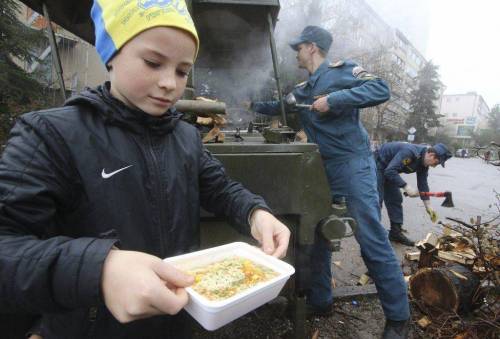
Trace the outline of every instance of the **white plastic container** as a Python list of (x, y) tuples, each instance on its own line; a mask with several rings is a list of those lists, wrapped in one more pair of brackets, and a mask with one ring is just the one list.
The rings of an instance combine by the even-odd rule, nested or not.
[(164, 261), (169, 263), (182, 270), (187, 270), (195, 268), (202, 267), (229, 257), (237, 256), (246, 258), (271, 269), (279, 274), (277, 277), (240, 292), (229, 298), (218, 301), (211, 301), (202, 296), (191, 288), (186, 289), (190, 298), (185, 310), (207, 330), (215, 330), (268, 302), (277, 297), (279, 293), (288, 279), (295, 271), (294, 267), (287, 263), (266, 254), (259, 249), (243, 242), (235, 242), (229, 244), (178, 256), (164, 259)]

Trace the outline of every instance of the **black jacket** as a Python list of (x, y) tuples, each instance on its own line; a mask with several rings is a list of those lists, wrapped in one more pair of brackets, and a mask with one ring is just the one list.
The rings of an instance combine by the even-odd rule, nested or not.
[(121, 249), (147, 252), (162, 258), (194, 250), (199, 244), (199, 205), (216, 214), (228, 216), (241, 231), (248, 232), (247, 216), (256, 207), (268, 208), (262, 198), (251, 193), (227, 177), (221, 164), (203, 146), (196, 128), (179, 119), (182, 115), (174, 111), (159, 118), (128, 108), (110, 95), (107, 84), (70, 99), (64, 107), (22, 115), (13, 129), (0, 163), (0, 313), (43, 313), (42, 333), (45, 338), (167, 338), (170, 330), (172, 338), (183, 337), (171, 323), (179, 323), (177, 317), (162, 316), (121, 325), (109, 313), (103, 303), (100, 291), (102, 265), (111, 247), (118, 244)]

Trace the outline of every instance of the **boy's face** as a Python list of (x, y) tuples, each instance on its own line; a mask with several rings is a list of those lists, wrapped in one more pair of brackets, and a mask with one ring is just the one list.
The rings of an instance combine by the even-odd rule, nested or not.
[(196, 49), (195, 41), (188, 33), (181, 30), (169, 27), (155, 27), (142, 32), (124, 45), (119, 52), (109, 63), (110, 68), (111, 90), (112, 95), (130, 107), (139, 109), (153, 116), (159, 116), (165, 113), (182, 95), (185, 89), (189, 73), (192, 67)]

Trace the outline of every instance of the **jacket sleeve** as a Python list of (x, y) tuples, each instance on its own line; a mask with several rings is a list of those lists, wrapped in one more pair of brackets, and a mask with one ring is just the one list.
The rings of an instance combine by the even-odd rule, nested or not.
[[(417, 186), (419, 191), (422, 192), (429, 192), (428, 179), (427, 181), (428, 175), (428, 168), (424, 169), (426, 170), (421, 171), (417, 171)], [(421, 200), (429, 200), (429, 197), (425, 196), (421, 196)]]
[(269, 101), (265, 102), (256, 102), (252, 103), (251, 109), (258, 113), (271, 116), (275, 116), (280, 114), (280, 105), (279, 101)]
[(367, 73), (363, 72), (357, 77), (352, 74), (352, 68), (348, 67), (344, 72), (342, 76), (342, 83), (344, 89), (330, 93), (327, 100), (331, 111), (340, 111), (355, 108), (363, 108), (375, 106), (389, 100), (390, 96), (390, 91), (386, 82), (380, 78)]
[(271, 211), (265, 202), (263, 198), (250, 192), (241, 184), (230, 179), (227, 175), (220, 161), (214, 158), (210, 152), (203, 147), (199, 176), (200, 198), (202, 207), (208, 211), (218, 215), (223, 215), (230, 218), (232, 225), (242, 233), (249, 234), (249, 216), (255, 209), (260, 208)]
[(102, 265), (114, 241), (94, 238), (73, 238), (57, 235), (56, 227), (66, 227), (56, 224), (57, 212), (70, 207), (74, 199), (73, 182), (72, 178), (75, 172), (71, 169), (70, 160), (58, 135), (39, 114), (31, 113), (20, 118), (13, 130), (0, 162), (0, 310), (10, 313), (35, 313), (58, 312), (97, 304), (100, 300), (100, 286)]
[(411, 152), (403, 150), (397, 153), (392, 159), (387, 166), (384, 171), (384, 175), (387, 180), (401, 188), (408, 184), (401, 178), (400, 174), (403, 170), (403, 160), (412, 156)]

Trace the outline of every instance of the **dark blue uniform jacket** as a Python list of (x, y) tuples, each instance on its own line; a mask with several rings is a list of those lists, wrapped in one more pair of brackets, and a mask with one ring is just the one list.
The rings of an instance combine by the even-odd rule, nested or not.
[[(388, 87), (383, 80), (368, 73), (352, 61), (343, 61), (332, 64), (326, 61), (310, 76), (307, 81), (296, 86), (293, 92), (299, 104), (311, 104), (320, 97), (328, 96), (330, 111), (322, 114), (304, 108), (299, 110), (301, 122), (309, 141), (317, 143), (324, 159), (340, 163), (356, 157), (365, 157), (371, 154), (368, 135), (360, 120), (359, 109), (376, 105), (388, 100), (390, 96)], [(268, 115), (279, 115), (279, 105), (278, 101), (268, 102), (255, 103), (253, 108), (256, 112)]]
[[(419, 192), (428, 192), (429, 190), (427, 179), (428, 175), (428, 167), (424, 166), (424, 157), (427, 147), (422, 145), (417, 145), (400, 142), (390, 142), (382, 145), (376, 154), (377, 165), (383, 172), (385, 179), (399, 187), (403, 187), (407, 184), (398, 173), (417, 173), (417, 184)], [(428, 200), (428, 197), (420, 197), (424, 200)]]

